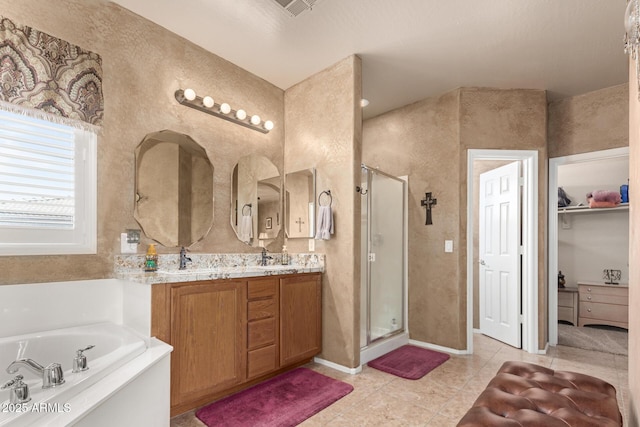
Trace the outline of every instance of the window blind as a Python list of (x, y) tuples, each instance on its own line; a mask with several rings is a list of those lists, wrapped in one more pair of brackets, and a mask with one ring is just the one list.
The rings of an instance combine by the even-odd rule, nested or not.
[(21, 115), (0, 111), (0, 226), (38, 228), (69, 229), (74, 228), (75, 198), (75, 145), (74, 128)]

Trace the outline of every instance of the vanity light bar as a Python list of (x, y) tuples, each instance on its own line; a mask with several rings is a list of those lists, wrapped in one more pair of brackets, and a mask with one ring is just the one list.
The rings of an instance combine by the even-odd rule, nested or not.
[(175, 98), (181, 104), (243, 126), (260, 132), (265, 134), (273, 129), (274, 125), (272, 121), (262, 121), (258, 115), (249, 116), (243, 109), (233, 110), (227, 103), (217, 104), (210, 96), (201, 97), (196, 95), (192, 89), (179, 89), (175, 91)]

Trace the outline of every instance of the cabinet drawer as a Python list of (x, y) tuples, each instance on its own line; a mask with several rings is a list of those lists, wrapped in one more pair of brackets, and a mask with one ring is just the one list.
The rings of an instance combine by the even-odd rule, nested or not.
[(269, 344), (273, 344), (275, 341), (275, 333), (276, 331), (274, 318), (269, 318), (250, 322), (248, 325), (248, 349), (250, 350)]
[(270, 299), (251, 301), (248, 302), (248, 320), (251, 321), (265, 318), (274, 317), (276, 313), (276, 306), (275, 299), (269, 298)]
[(571, 307), (573, 307), (573, 293), (565, 292), (558, 292), (558, 306)]
[(247, 295), (249, 300), (263, 298), (274, 297), (276, 294), (278, 283), (277, 279), (265, 279), (263, 280), (250, 280), (248, 283), (248, 293)]
[(588, 302), (610, 304), (621, 305), (628, 306), (628, 296), (622, 296), (606, 294), (594, 294), (586, 292), (581, 294), (580, 298), (582, 302)]
[(615, 322), (628, 323), (628, 307), (623, 305), (607, 304), (587, 302), (582, 301), (580, 304), (580, 318), (600, 319)]
[(247, 377), (250, 379), (260, 375), (268, 373), (276, 369), (276, 348), (275, 344), (270, 346), (250, 351), (248, 353)]
[(579, 287), (580, 298), (583, 299), (588, 295), (608, 295), (621, 297), (628, 298), (628, 287), (602, 286), (582, 285), (582, 283)]

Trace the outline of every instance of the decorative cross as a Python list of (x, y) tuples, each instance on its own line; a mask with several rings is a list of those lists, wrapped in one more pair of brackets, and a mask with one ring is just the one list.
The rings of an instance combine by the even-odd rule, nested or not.
[(421, 200), (421, 206), (426, 206), (426, 220), (425, 225), (431, 225), (432, 223), (432, 214), (431, 210), (433, 206), (437, 204), (437, 199), (433, 198), (432, 199), (432, 194), (431, 192), (427, 192), (426, 194), (425, 192), (425, 199)]
[(301, 218), (300, 216), (297, 221), (295, 221), (299, 226), (299, 232), (303, 231), (301, 229), (301, 225), (304, 224), (304, 223)]

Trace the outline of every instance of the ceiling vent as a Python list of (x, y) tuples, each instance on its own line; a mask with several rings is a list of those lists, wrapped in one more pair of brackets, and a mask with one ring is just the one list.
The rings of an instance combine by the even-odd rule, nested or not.
[(321, 0), (274, 0), (277, 4), (283, 8), (290, 17), (296, 17), (308, 10), (311, 10), (313, 6), (317, 4)]

